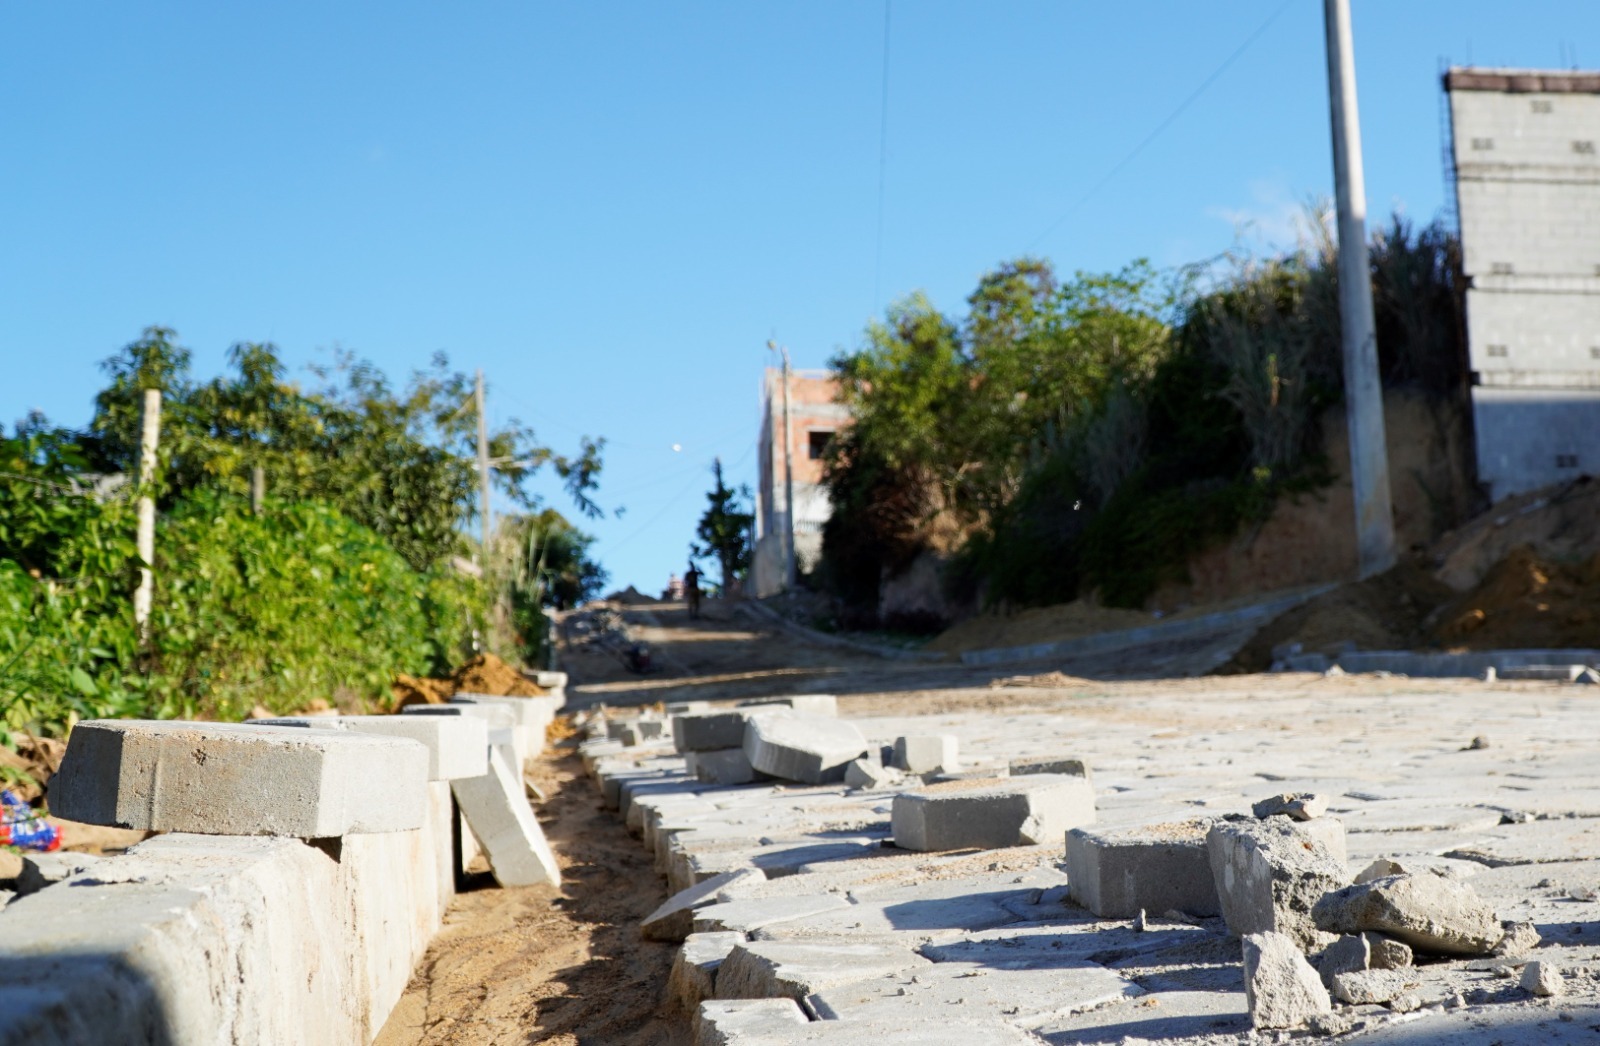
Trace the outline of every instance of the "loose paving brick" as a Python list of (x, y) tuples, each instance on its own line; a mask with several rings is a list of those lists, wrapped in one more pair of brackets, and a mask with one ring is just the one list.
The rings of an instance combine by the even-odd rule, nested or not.
[(682, 941), (692, 933), (695, 910), (716, 903), (719, 892), (745, 879), (766, 880), (763, 874), (754, 869), (740, 869), (713, 877), (671, 896), (641, 923), (641, 935), (647, 939), (665, 941)]
[(1152, 913), (1179, 911), (1200, 916), (1219, 915), (1220, 907), (1205, 838), (1213, 819), (1191, 819), (1186, 821), (1128, 827), (1077, 827), (1066, 833), (1065, 857), (1073, 901), (1104, 918), (1129, 918), (1142, 910)]
[(734, 946), (718, 971), (715, 988), (719, 998), (754, 998), (787, 997), (800, 1001), (815, 993), (840, 984), (897, 974), (910, 970), (929, 970), (933, 964), (906, 947), (891, 943), (833, 938), (825, 940), (752, 941)]
[(723, 749), (704, 751), (688, 751), (685, 756), (686, 771), (698, 780), (707, 783), (726, 785), (737, 785), (751, 783), (763, 776), (755, 771), (742, 747), (732, 747)]
[(343, 731), (166, 721), (90, 720), (75, 726), (60, 770), (50, 783), (51, 811), (70, 820), (113, 827), (219, 835), (266, 835), (320, 838), (421, 828), (427, 806), (428, 750), (417, 741)]
[(819, 784), (842, 781), (848, 764), (869, 750), (866, 740), (855, 726), (845, 721), (816, 717), (758, 717), (750, 718), (746, 725), (743, 747), (752, 767), (764, 774), (806, 784)]
[(429, 781), (444, 781), (481, 776), (487, 769), (488, 728), (484, 721), (470, 717), (373, 715), (286, 717), (248, 721), (249, 726), (281, 726), (318, 729), (334, 729), (411, 739), (423, 744), (429, 751), (428, 776)]
[(1038, 774), (970, 788), (957, 784), (938, 786), (924, 792), (896, 795), (891, 816), (895, 845), (907, 850), (930, 851), (969, 848), (996, 848), (1047, 843), (1062, 839), (1066, 830), (1095, 821), (1094, 790), (1083, 777)]
[(959, 771), (959, 742), (956, 737), (946, 734), (932, 735), (914, 735), (897, 737), (893, 744), (892, 767), (911, 774), (927, 774)]
[(762, 999), (710, 1000), (700, 1004), (694, 1023), (694, 1046), (740, 1046), (783, 1025), (806, 1025), (810, 1020), (793, 999)]
[(1060, 964), (1046, 969), (1020, 969), (965, 963), (942, 963), (893, 976), (856, 980), (814, 992), (806, 1002), (824, 1020), (859, 1021), (895, 1021), (935, 1013), (958, 1013), (965, 1017), (982, 1015), (1003, 1018), (1021, 1028), (1033, 1028), (1074, 1011), (1107, 1004), (1143, 993), (1137, 986), (1101, 966), (1088, 962)]
[(474, 834), (482, 845), (496, 880), (503, 886), (524, 886), (545, 883), (559, 886), (561, 879), (559, 866), (525, 797), (519, 769), (513, 767), (503, 751), (495, 750), (490, 754), (488, 773), (480, 777), (451, 781), (452, 792)]
[(668, 997), (677, 1008), (686, 1014), (694, 1014), (701, 1002), (714, 997), (716, 976), (722, 962), (736, 945), (745, 942), (745, 935), (735, 932), (715, 932), (700, 934), (691, 934), (683, 939), (669, 976)]

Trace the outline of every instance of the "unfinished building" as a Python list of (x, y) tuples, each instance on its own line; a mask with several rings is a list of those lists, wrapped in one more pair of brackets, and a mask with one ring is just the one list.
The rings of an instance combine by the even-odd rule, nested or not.
[(1443, 76), (1450, 109), (1455, 188), (1466, 275), (1468, 335), (1479, 478), (1494, 500), (1600, 470), (1600, 138), (1600, 74), (1454, 67)]
[(831, 372), (820, 370), (788, 370), (785, 390), (785, 371), (766, 367), (762, 384), (762, 418), (758, 444), (758, 492), (756, 508), (756, 538), (749, 584), (751, 594), (760, 599), (787, 588), (787, 558), (792, 548), (798, 572), (812, 569), (820, 555), (823, 528), (832, 511), (823, 479), (823, 457), (835, 432), (849, 422), (849, 411), (837, 401), (837, 382)]

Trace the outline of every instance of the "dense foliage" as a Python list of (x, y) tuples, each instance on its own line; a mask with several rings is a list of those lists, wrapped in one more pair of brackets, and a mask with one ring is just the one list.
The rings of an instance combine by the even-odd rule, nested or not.
[[(1190, 270), (1164, 282), (1143, 262), (1113, 275), (1078, 276), (1059, 287), (1047, 263), (1024, 258), (982, 278), (962, 322), (942, 316), (920, 295), (906, 299), (868, 329), (865, 347), (832, 361), (857, 422), (836, 438), (827, 476), (835, 512), (824, 533), (824, 579), (858, 616), (872, 616), (880, 583), (927, 550), (953, 555), (946, 577), (955, 595), (1024, 605), (1066, 601), (1093, 589), (1108, 605), (1139, 606), (1166, 580), (1181, 578), (1191, 556), (1269, 512), (1277, 497), (1325, 484), (1330, 474), (1319, 443), (1321, 417), (1342, 398), (1336, 254), (1319, 220), (1313, 240), (1293, 254), (1264, 261), (1231, 259), (1223, 270)], [(1416, 230), (1398, 217), (1372, 241), (1372, 267), (1380, 362), (1385, 385), (1455, 396), (1463, 386), (1463, 280), (1457, 241), (1438, 225)]]
[(725, 594), (732, 592), (750, 568), (753, 554), (754, 513), (749, 509), (752, 495), (748, 487), (729, 488), (724, 481), (720, 457), (713, 462), (714, 485), (707, 496), (708, 506), (697, 525), (698, 543), (691, 543), (690, 560), (713, 558), (719, 566), (721, 591)]
[[(346, 359), (320, 376), (329, 387), (310, 393), (287, 381), (272, 346), (240, 345), (233, 351), (234, 374), (201, 383), (189, 377), (189, 356), (167, 331), (155, 327), (106, 364), (110, 379), (88, 429), (73, 433), (31, 416), (0, 437), (0, 742), (17, 730), (59, 735), (77, 719), (92, 716), (235, 717), (258, 706), (283, 712), (322, 698), (349, 708), (386, 699), (393, 675), (446, 672), (492, 638), (494, 586), (458, 568), (473, 547), (462, 531), (475, 505), (469, 382), (442, 359), (397, 392), (373, 366)], [(598, 473), (600, 441), (584, 441), (577, 457), (562, 457), (534, 442), (532, 431), (513, 422), (491, 438), (497, 483), (551, 533), (542, 597), (558, 602), (590, 593), (604, 576), (585, 554), (589, 540), (551, 511), (540, 513), (527, 481), (539, 467), (551, 466), (586, 512)], [(130, 601), (137, 574), (134, 501), (141, 388), (163, 389), (153, 610), (145, 636), (135, 630)], [(257, 511), (246, 494), (254, 467), (266, 471), (270, 493)]]

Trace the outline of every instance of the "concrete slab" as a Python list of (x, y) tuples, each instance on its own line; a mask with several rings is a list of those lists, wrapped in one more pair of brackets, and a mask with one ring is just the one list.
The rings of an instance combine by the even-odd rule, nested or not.
[(820, 894), (795, 897), (769, 898), (716, 903), (697, 908), (694, 913), (692, 929), (694, 933), (729, 931), (749, 932), (779, 923), (809, 918), (828, 911), (849, 906), (848, 900), (836, 894)]
[(693, 932), (694, 912), (717, 902), (718, 892), (745, 879), (766, 880), (763, 874), (754, 869), (743, 869), (712, 877), (688, 889), (675, 893), (640, 923), (641, 933), (646, 940), (683, 941)]
[(489, 762), (489, 772), (482, 777), (452, 781), (452, 791), (474, 834), (482, 845), (496, 879), (502, 886), (521, 886), (545, 883), (559, 886), (561, 879), (559, 866), (525, 797), (519, 768), (513, 767), (503, 751), (492, 750)]
[(695, 1046), (749, 1046), (753, 1043), (770, 1042), (773, 1035), (781, 1035), (782, 1030), (790, 1026), (799, 1027), (809, 1023), (809, 1019), (793, 999), (750, 999), (746, 1000), (710, 1000), (701, 1003), (696, 1013), (693, 1028)]
[(745, 941), (744, 935), (736, 932), (688, 934), (675, 957), (668, 983), (668, 998), (682, 1013), (695, 1014), (701, 1002), (714, 997), (715, 980), (718, 969), (734, 946)]
[(720, 998), (754, 998), (787, 997), (798, 1001), (829, 987), (870, 978), (880, 978), (905, 971), (931, 969), (931, 963), (908, 948), (889, 944), (836, 938), (823, 941), (752, 941), (734, 946), (717, 974), (716, 992)]
[(50, 807), (59, 816), (84, 823), (154, 831), (233, 835), (271, 835), (314, 838), (421, 828), (427, 807), (428, 750), (413, 740), (340, 731), (171, 721), (93, 720), (79, 723), (71, 735), (61, 768), (49, 786)]
[(834, 719), (797, 717), (752, 717), (746, 726), (743, 748), (753, 768), (772, 776), (808, 784), (819, 784), (842, 781), (848, 764), (865, 753), (869, 746), (859, 730), (852, 724)]
[(685, 764), (687, 772), (701, 782), (723, 785), (739, 785), (751, 783), (766, 775), (758, 775), (741, 746), (705, 751), (689, 751), (685, 753)]
[(1153, 825), (1074, 828), (1065, 834), (1065, 855), (1072, 899), (1102, 918), (1128, 918), (1143, 910), (1154, 915), (1174, 910), (1201, 916), (1214, 916), (1221, 911), (1206, 845), (1206, 834), (1214, 821), (1208, 817)]
[(468, 717), (437, 717), (388, 715), (286, 717), (246, 721), (249, 726), (286, 726), (302, 728), (348, 730), (353, 732), (407, 738), (423, 744), (429, 750), (428, 777), (429, 781), (441, 781), (480, 776), (487, 771), (487, 723)]
[(931, 735), (910, 735), (897, 737), (893, 743), (892, 764), (894, 768), (913, 774), (928, 774), (959, 771), (959, 741), (957, 737), (947, 734)]
[(974, 847), (987, 849), (1052, 842), (1064, 837), (1065, 830), (1095, 822), (1094, 790), (1083, 777), (1039, 774), (1008, 779), (991, 785), (975, 787), (962, 783), (934, 786), (923, 792), (897, 795), (893, 801), (892, 822), (895, 845), (907, 850), (928, 851)]
[(812, 1011), (825, 1020), (856, 1021), (893, 1021), (943, 1013), (1000, 1018), (1027, 1030), (1078, 1011), (1143, 994), (1137, 986), (1096, 964), (1061, 965), (1041, 970), (1018, 969), (963, 963), (944, 963), (894, 976), (856, 981), (816, 991), (806, 999)]
[(1204, 1039), (1214, 1036), (1243, 1036), (1252, 1030), (1244, 991), (1204, 991), (1153, 992), (1052, 1021), (1034, 1029), (1034, 1033), (1053, 1046), (1102, 1043), (1115, 1044), (1181, 1039)]
[(672, 737), (676, 750), (682, 753), (712, 751), (742, 747), (746, 723), (754, 715), (789, 715), (788, 708), (772, 708), (767, 710), (749, 709), (729, 709), (674, 716), (670, 720)]

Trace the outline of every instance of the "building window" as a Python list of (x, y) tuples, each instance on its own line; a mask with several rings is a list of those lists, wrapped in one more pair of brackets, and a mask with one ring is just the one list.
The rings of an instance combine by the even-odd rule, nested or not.
[(1508, 275), (1513, 274), (1514, 270), (1512, 263), (1506, 262), (1492, 262), (1490, 268), (1491, 275)]
[(1590, 155), (1595, 155), (1595, 145), (1593, 140), (1576, 140), (1572, 142), (1572, 151), (1577, 154)]
[(1478, 151), (1487, 151), (1493, 149), (1493, 140), (1490, 138), (1480, 138), (1471, 139), (1471, 149)]
[(1501, 344), (1492, 344), (1487, 346), (1487, 355), (1491, 357), (1508, 357), (1508, 346)]
[(1553, 110), (1551, 101), (1534, 99), (1531, 103), (1532, 112), (1542, 114), (1551, 114)]
[(819, 460), (824, 457), (834, 434), (832, 430), (812, 430), (808, 433), (807, 452), (808, 459)]

